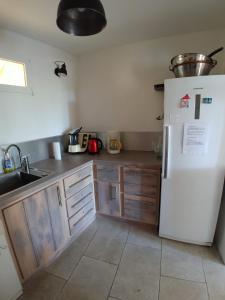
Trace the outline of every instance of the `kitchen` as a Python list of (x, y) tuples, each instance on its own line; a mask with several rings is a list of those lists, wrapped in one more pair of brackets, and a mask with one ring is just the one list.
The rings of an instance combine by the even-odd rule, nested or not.
[[(14, 0), (1, 3), (0, 21), (0, 59), (12, 62), (20, 62), (25, 66), (26, 82), (24, 88), (14, 84), (0, 84), (0, 148), (5, 149), (12, 144), (18, 145), (21, 150), (24, 171), (27, 157), (36, 180), (10, 192), (5, 190), (8, 185), (5, 180), (17, 171), (0, 175), (0, 208), (1, 212), (0, 267), (0, 299), (124, 299), (225, 299), (225, 268), (221, 257), (225, 259), (224, 206), (223, 200), (216, 229), (224, 176), (223, 149), (223, 102), (216, 107), (217, 91), (223, 88), (225, 69), (224, 49), (213, 57), (217, 64), (210, 72), (210, 76), (174, 79), (175, 75), (169, 69), (172, 58), (181, 53), (201, 53), (209, 55), (213, 50), (225, 45), (224, 2), (219, 0), (216, 5), (208, 1), (181, 3), (174, 0), (167, 4), (162, 2), (125, 0), (117, 6), (113, 0), (102, 1), (107, 21), (102, 31), (91, 36), (68, 35), (57, 27), (56, 22), (59, 1), (38, 2), (23, 0), (19, 4)], [(191, 121), (197, 121), (201, 126), (204, 147), (195, 155), (192, 177), (186, 172), (176, 178), (175, 186), (176, 195), (182, 195), (183, 179), (187, 182), (185, 195), (172, 201), (173, 193), (164, 187), (166, 168), (170, 181), (174, 163), (190, 156), (189, 151), (199, 151), (188, 148)], [(103, 142), (104, 147), (99, 154), (79, 153), (75, 154), (68, 153), (69, 134), (82, 126), (82, 133), (91, 133), (90, 153), (100, 146), (95, 141), (96, 135)], [(166, 139), (177, 142), (172, 134), (176, 124), (182, 134), (177, 152), (173, 143), (168, 146), (169, 163), (165, 169)], [(10, 147), (9, 152), (11, 161), (8, 167), (18, 167), (20, 163), (16, 147)], [(109, 137), (112, 133), (116, 135), (112, 144), (120, 153), (114, 154), (108, 153)], [(0, 155), (4, 162), (0, 169), (3, 174), (5, 154), (2, 150)], [(174, 113), (172, 122), (167, 114), (173, 107)], [(200, 110), (195, 96), (201, 94)], [(164, 90), (157, 91), (158, 85), (164, 83)], [(170, 125), (168, 137), (164, 129), (166, 125)], [(212, 199), (202, 205), (203, 197)], [(193, 81), (196, 88), (206, 88), (193, 91)], [(182, 168), (189, 169), (183, 163)], [(12, 5), (17, 9), (12, 12)], [(211, 126), (208, 133), (208, 122)]]

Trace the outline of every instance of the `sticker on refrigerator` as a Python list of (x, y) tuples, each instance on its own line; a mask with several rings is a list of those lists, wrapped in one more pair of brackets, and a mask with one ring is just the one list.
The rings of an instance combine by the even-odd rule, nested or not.
[(212, 98), (208, 97), (204, 98), (203, 97), (202, 102), (205, 104), (212, 104)]
[(191, 98), (190, 97), (187, 93), (186, 95), (181, 98), (180, 101), (180, 108), (189, 108), (189, 102)]
[(209, 126), (207, 123), (205, 123), (195, 122), (197, 123), (191, 122), (193, 123), (186, 123), (184, 124), (183, 145), (183, 154), (194, 154), (203, 155), (207, 153), (208, 151), (209, 128)]

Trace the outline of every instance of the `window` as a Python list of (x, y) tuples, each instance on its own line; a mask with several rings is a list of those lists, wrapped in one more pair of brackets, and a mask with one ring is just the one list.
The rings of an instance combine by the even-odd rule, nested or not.
[(12, 61), (0, 58), (0, 85), (5, 85), (21, 87), (27, 87), (27, 81), (25, 64), (20, 62)]

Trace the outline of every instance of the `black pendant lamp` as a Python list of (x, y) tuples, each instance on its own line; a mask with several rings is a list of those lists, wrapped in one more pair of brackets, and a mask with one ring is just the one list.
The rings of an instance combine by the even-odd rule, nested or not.
[(102, 3), (98, 0), (61, 0), (58, 7), (57, 20), (57, 26), (63, 31), (69, 34), (79, 36), (86, 36), (93, 35), (98, 33), (106, 26), (107, 22), (104, 9)]

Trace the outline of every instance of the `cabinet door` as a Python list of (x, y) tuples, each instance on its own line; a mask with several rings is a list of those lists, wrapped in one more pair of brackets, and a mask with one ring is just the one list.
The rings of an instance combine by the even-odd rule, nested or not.
[(124, 167), (123, 172), (123, 188), (124, 194), (123, 209), (125, 218), (138, 221), (155, 225), (158, 225), (159, 208), (160, 188), (160, 169), (149, 169), (137, 167)]
[(119, 169), (117, 165), (112, 164), (102, 163), (96, 162), (94, 167), (95, 171), (95, 179), (99, 181), (104, 181), (118, 183), (119, 181)]
[(32, 240), (36, 253), (39, 265), (45, 265), (53, 255), (56, 250), (56, 248), (53, 237), (53, 232), (49, 212), (47, 197), (47, 190), (43, 190), (27, 198), (23, 201), (27, 218), (27, 220)]
[(58, 250), (64, 246), (66, 242), (69, 237), (69, 228), (67, 220), (66, 207), (65, 201), (63, 201), (62, 197), (62, 193), (59, 185), (55, 184), (45, 190), (45, 196), (47, 200), (48, 204), (49, 211), (51, 224), (52, 228), (53, 236), (54, 241), (56, 250)]
[(95, 184), (96, 197), (98, 204), (97, 202), (98, 211), (105, 214), (115, 216), (120, 216), (119, 194), (119, 184), (107, 182), (99, 181), (98, 180)]
[(30, 277), (34, 273), (38, 266), (38, 263), (36, 259), (29, 231), (27, 225), (23, 202), (21, 201), (14, 205), (7, 208), (3, 211), (5, 221), (15, 255), (19, 268), (21, 272), (21, 275), (24, 280)]
[(145, 201), (137, 197), (134, 201), (130, 196), (129, 198), (125, 197), (124, 202), (124, 212), (125, 218), (133, 220), (154, 225), (158, 225), (158, 214), (156, 205), (151, 203), (150, 201)]

